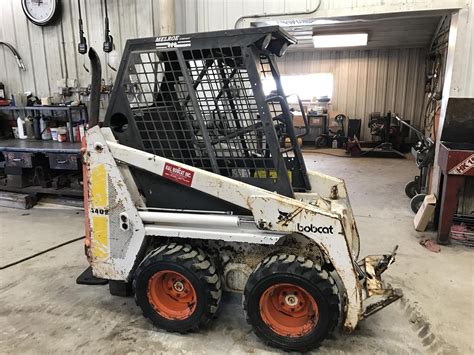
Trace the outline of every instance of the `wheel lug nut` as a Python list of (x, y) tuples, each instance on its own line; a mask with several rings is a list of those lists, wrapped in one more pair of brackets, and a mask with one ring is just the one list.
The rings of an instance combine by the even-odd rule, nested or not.
[(184, 284), (180, 281), (176, 281), (173, 285), (174, 290), (178, 292), (182, 292), (184, 289)]

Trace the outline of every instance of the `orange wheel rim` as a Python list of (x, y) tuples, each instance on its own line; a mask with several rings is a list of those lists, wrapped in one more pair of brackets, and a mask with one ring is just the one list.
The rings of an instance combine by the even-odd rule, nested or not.
[(298, 286), (291, 284), (282, 283), (270, 287), (261, 295), (259, 304), (261, 316), (266, 325), (271, 328), (274, 332), (282, 336), (295, 337), (300, 337), (306, 335), (315, 327), (318, 322), (319, 318), (318, 306), (314, 298), (304, 289)]
[(191, 316), (194, 312), (196, 308), (197, 296), (194, 288), (189, 280), (180, 273), (168, 270), (164, 270), (156, 273), (149, 279), (147, 293), (148, 299), (153, 308), (164, 318), (172, 320), (182, 320)]

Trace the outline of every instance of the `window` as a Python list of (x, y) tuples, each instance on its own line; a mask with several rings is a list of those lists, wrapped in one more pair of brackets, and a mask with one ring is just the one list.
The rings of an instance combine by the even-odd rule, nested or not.
[[(330, 73), (314, 73), (316, 74), (294, 75), (282, 75), (281, 78), (282, 85), (286, 95), (297, 94), (302, 101), (310, 101), (317, 97), (324, 96), (332, 97), (333, 87), (333, 75)], [(266, 95), (270, 95), (271, 91), (276, 90), (275, 82), (272, 77), (262, 78), (263, 89)], [(296, 100), (294, 97), (289, 97), (288, 101), (295, 104)]]

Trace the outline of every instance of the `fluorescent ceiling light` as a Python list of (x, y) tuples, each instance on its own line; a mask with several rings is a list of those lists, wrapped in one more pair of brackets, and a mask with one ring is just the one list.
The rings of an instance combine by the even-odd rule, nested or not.
[(300, 18), (302, 19), (295, 18), (297, 19), (281, 19), (277, 20), (257, 21), (251, 22), (251, 26), (258, 27), (268, 26), (273, 25), (278, 25), (282, 27), (306, 26), (328, 25), (341, 23), (345, 21), (324, 19)]
[(324, 48), (345, 47), (362, 46), (366, 46), (368, 41), (368, 33), (351, 33), (349, 34), (343, 34), (319, 35), (317, 34), (313, 35), (313, 43), (315, 48)]

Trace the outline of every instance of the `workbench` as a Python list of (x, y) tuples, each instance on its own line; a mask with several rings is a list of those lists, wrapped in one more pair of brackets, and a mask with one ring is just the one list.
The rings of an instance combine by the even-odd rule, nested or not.
[(25, 139), (0, 139), (0, 190), (13, 192), (58, 194), (63, 195), (82, 196), (82, 167), (80, 158), (81, 142), (74, 142), (73, 126), (75, 122), (87, 123), (87, 109), (85, 105), (77, 106), (38, 106), (22, 107), (8, 106), (0, 107), (0, 112), (4, 112), (4, 119), (16, 121), (18, 116), (23, 117), (28, 116), (56, 121), (69, 122), (69, 136), (72, 142), (59, 142), (51, 140)]
[(8, 139), (4, 140), (0, 139), (0, 152), (39, 152), (62, 153), (75, 153), (79, 154), (81, 147), (81, 143), (77, 142), (65, 142), (61, 143), (56, 141), (48, 140), (49, 141), (26, 139)]
[[(83, 104), (75, 106), (4, 106), (0, 106), (0, 113), (4, 113), (10, 116), (10, 119), (15, 121), (19, 115), (22, 118), (29, 116), (36, 118), (46, 117), (50, 120), (59, 121), (67, 121), (69, 124), (69, 136), (73, 143), (74, 141), (74, 137), (73, 126), (74, 122), (82, 122), (85, 124), (88, 120), (88, 112), (87, 107)], [(74, 120), (75, 115), (78, 119)]]

